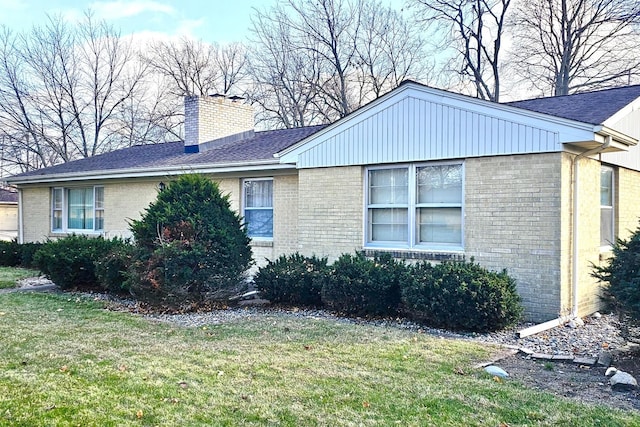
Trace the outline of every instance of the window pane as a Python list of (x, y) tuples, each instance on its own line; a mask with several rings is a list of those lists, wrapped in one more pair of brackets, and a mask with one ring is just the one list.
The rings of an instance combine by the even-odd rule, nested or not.
[(273, 209), (247, 209), (245, 212), (245, 221), (248, 235), (251, 237), (273, 237)]
[(608, 168), (602, 168), (601, 171), (601, 206), (613, 206), (613, 197), (612, 193), (613, 181), (613, 171)]
[(104, 211), (102, 210), (96, 210), (95, 213), (95, 230), (104, 230)]
[(458, 244), (462, 244), (462, 231), (461, 208), (420, 208), (418, 211), (418, 235), (419, 243), (435, 243)]
[(62, 209), (63, 197), (62, 188), (55, 188), (57, 189), (53, 189), (53, 209), (58, 210), (58, 209)]
[(104, 207), (104, 187), (95, 187), (95, 209), (103, 209)]
[(369, 170), (369, 204), (408, 204), (408, 169), (404, 168), (401, 169)]
[(53, 210), (52, 226), (52, 230), (61, 230), (62, 228), (62, 211), (60, 210), (55, 210), (54, 212)]
[(68, 189), (68, 228), (72, 229), (93, 230), (93, 188), (83, 188), (79, 189)]
[(614, 232), (614, 210), (610, 207), (601, 207), (601, 224), (600, 233), (601, 239), (600, 246), (606, 246), (612, 245), (615, 243)]
[(273, 193), (273, 180), (260, 180), (252, 181), (248, 180), (244, 182), (245, 190), (245, 207), (251, 208), (252, 207), (272, 207)]
[(462, 165), (438, 165), (418, 168), (417, 177), (418, 199), (417, 203), (462, 203)]
[(258, 237), (269, 238), (273, 237), (273, 180), (244, 180), (244, 218), (248, 235), (251, 237)]
[(371, 241), (392, 241), (407, 242), (408, 238), (408, 209), (369, 209), (370, 231)]

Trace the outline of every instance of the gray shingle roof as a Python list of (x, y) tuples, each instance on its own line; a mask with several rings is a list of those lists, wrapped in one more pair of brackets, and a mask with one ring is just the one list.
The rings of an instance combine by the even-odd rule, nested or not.
[(602, 124), (617, 112), (630, 103), (640, 97), (640, 85), (634, 85), (597, 91), (563, 96), (539, 98), (505, 103), (507, 105), (559, 117), (597, 125)]
[(159, 168), (211, 166), (262, 161), (272, 161), (277, 164), (274, 154), (296, 143), (325, 127), (321, 125), (300, 128), (275, 130), (258, 132), (251, 138), (219, 145), (199, 153), (184, 154), (184, 142), (176, 142), (148, 145), (134, 146), (95, 156), (17, 175), (11, 178), (23, 178), (67, 174), (139, 169)]

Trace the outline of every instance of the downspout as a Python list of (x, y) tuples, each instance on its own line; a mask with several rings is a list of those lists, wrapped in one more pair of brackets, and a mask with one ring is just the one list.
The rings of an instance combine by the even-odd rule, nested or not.
[(572, 188), (573, 210), (572, 233), (572, 283), (571, 290), (572, 306), (570, 316), (561, 316), (555, 319), (523, 329), (517, 332), (518, 338), (523, 338), (561, 325), (572, 319), (578, 318), (578, 277), (579, 271), (578, 267), (579, 245), (579, 225), (578, 227), (579, 200), (578, 196), (579, 184), (578, 176), (579, 172), (579, 160), (600, 153), (609, 147), (612, 141), (612, 137), (609, 134), (602, 145), (582, 153), (573, 158), (572, 162), (573, 176)]
[(22, 189), (18, 189), (18, 194), (19, 198), (18, 203), (18, 243), (22, 244), (23, 242), (24, 244), (23, 225), (23, 194)]
[(600, 153), (609, 147), (612, 141), (612, 136), (608, 135), (605, 140), (604, 144), (591, 150), (581, 153), (573, 159), (573, 177), (574, 181), (573, 190), (573, 224), (572, 244), (573, 248), (572, 263), (572, 306), (571, 317), (574, 318), (578, 316), (578, 277), (579, 271), (578, 267), (579, 249), (579, 178), (579, 160), (592, 155)]

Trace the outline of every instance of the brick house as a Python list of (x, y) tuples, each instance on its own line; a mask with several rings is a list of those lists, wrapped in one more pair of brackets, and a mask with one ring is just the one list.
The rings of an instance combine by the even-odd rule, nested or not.
[(497, 104), (413, 83), (406, 83), (331, 125), (255, 132), (252, 109), (238, 100), (221, 97), (189, 98), (185, 100), (185, 141), (129, 148), (11, 177), (7, 180), (20, 190), (19, 241), (41, 241), (74, 232), (110, 236), (128, 234), (128, 219), (138, 218), (166, 181), (179, 174), (193, 172), (208, 174), (231, 196), (232, 207), (244, 216), (257, 262), (296, 251), (335, 258), (342, 253), (364, 250), (368, 254), (391, 251), (397, 258), (435, 260), (471, 258), (491, 269), (507, 269), (517, 280), (529, 320), (543, 321), (567, 314), (585, 315), (599, 309), (598, 286), (590, 276), (590, 264), (604, 261), (610, 252), (610, 242), (635, 230), (640, 212), (640, 85), (567, 96)]

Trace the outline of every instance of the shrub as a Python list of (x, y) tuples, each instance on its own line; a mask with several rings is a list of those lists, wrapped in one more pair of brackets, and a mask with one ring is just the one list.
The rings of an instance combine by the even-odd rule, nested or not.
[(20, 246), (15, 239), (10, 241), (0, 241), (0, 266), (4, 266), (11, 267), (20, 265)]
[(23, 267), (27, 268), (31, 268), (35, 267), (34, 258), (35, 253), (42, 247), (43, 243), (33, 242), (27, 243), (19, 244), (20, 264)]
[(327, 277), (321, 292), (323, 302), (327, 307), (346, 314), (355, 315), (369, 315), (376, 316), (393, 315), (398, 312), (400, 300), (400, 286), (403, 281), (410, 280), (408, 268), (405, 263), (396, 261), (388, 254), (368, 260), (361, 252), (355, 255), (344, 254), (333, 264), (330, 273)]
[(323, 282), (328, 272), (327, 258), (306, 257), (296, 253), (288, 256), (283, 255), (274, 261), (269, 261), (267, 265), (260, 268), (254, 278), (256, 287), (263, 297), (275, 303), (310, 306), (322, 306), (321, 291)]
[(98, 259), (104, 258), (114, 247), (123, 243), (121, 239), (106, 240), (101, 237), (89, 237), (81, 235), (72, 235), (67, 237), (53, 241), (48, 241), (34, 253), (33, 260), (36, 267), (59, 287), (63, 289), (88, 289), (96, 287), (97, 283), (94, 264)]
[(434, 266), (426, 262), (418, 263), (411, 268), (413, 281), (407, 281), (402, 290), (402, 299), (405, 312), (411, 318), (423, 321), (432, 326), (455, 330), (482, 331), (492, 331), (502, 329), (515, 323), (520, 319), (522, 312), (520, 298), (516, 290), (515, 282), (505, 271), (498, 273), (487, 270), (472, 261), (446, 262)]
[(114, 245), (108, 253), (94, 262), (96, 279), (99, 285), (106, 291), (117, 294), (129, 293), (129, 288), (126, 283), (127, 279), (127, 271), (132, 263), (135, 248), (129, 242), (122, 240), (119, 245)]
[(640, 321), (640, 225), (627, 241), (619, 239), (613, 247), (613, 255), (606, 266), (593, 266), (593, 276), (603, 282), (609, 283), (603, 290), (603, 299), (621, 316), (629, 316), (634, 323)]
[(138, 249), (128, 272), (128, 284), (134, 296), (149, 303), (176, 308), (184, 305), (222, 300), (239, 291), (244, 284), (244, 274), (251, 264), (251, 250), (248, 237), (239, 217), (230, 207), (228, 195), (222, 195), (217, 184), (204, 176), (192, 174), (182, 176), (168, 185), (166, 189), (160, 192), (156, 201), (147, 208), (141, 220), (132, 222), (131, 227)]

